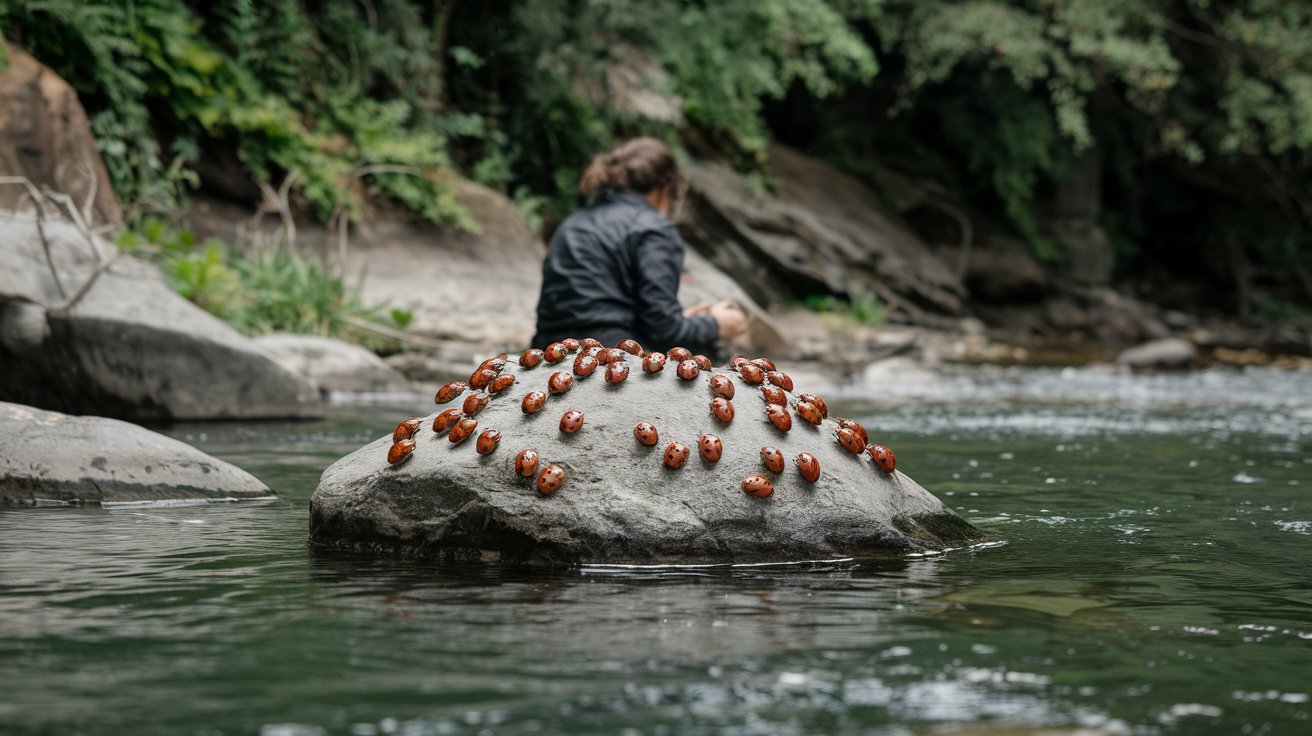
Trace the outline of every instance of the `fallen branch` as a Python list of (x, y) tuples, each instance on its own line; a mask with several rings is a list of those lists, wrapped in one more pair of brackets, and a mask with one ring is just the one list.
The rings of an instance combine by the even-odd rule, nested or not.
[(445, 346), (442, 342), (389, 327), (363, 318), (352, 316), (346, 316), (342, 318), (344, 322), (350, 325), (382, 336), (420, 346), (432, 348), (441, 348)]

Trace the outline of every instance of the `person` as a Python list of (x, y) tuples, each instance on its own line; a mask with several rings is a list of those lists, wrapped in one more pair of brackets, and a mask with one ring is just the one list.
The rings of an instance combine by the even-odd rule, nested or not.
[(747, 330), (743, 311), (731, 301), (698, 304), (683, 310), (677, 298), (685, 248), (671, 217), (683, 195), (684, 183), (673, 153), (663, 142), (653, 138), (637, 138), (595, 157), (580, 177), (579, 190), (592, 202), (563, 221), (551, 238), (544, 264), (533, 347), (541, 348), (565, 338), (595, 338), (608, 347), (630, 337), (646, 349), (664, 351), (680, 345), (696, 353), (713, 354), (716, 341), (731, 339)]

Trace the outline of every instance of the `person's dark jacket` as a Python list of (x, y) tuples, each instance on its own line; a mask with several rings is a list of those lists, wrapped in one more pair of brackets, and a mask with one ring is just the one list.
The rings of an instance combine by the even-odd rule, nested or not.
[(634, 338), (647, 350), (665, 350), (679, 345), (695, 352), (711, 354), (719, 329), (710, 315), (685, 317), (677, 296), (685, 250), (674, 223), (651, 206), (643, 196), (629, 191), (605, 192), (597, 202), (571, 215), (558, 227), (551, 240), (543, 267), (543, 281), (537, 311), (537, 332), (532, 345), (539, 348), (566, 338), (596, 338), (608, 347), (625, 338)]

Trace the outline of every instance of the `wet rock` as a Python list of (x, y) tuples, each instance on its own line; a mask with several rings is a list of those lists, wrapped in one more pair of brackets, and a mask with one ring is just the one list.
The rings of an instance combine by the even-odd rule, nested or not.
[(311, 335), (275, 333), (254, 338), (254, 343), (267, 352), (282, 366), (311, 380), (323, 392), (329, 394), (395, 393), (408, 391), (408, 384), (404, 376), (372, 352), (360, 346), (337, 339)]
[[(657, 374), (644, 374), (636, 357), (625, 357), (631, 367), (627, 381), (607, 384), (601, 369), (548, 400), (538, 413), (524, 415), (520, 400), (530, 391), (546, 391), (549, 376), (572, 365), (572, 355), (559, 365), (522, 369), (511, 359), (504, 368), (516, 381), (477, 414), (473, 435), (458, 445), (432, 430), (432, 416), (425, 418), (411, 456), (395, 466), (386, 464), (393, 437), (384, 437), (343, 458), (325, 471), (311, 501), (310, 539), (314, 544), (337, 548), (537, 564), (612, 563), (755, 562), (873, 555), (962, 546), (983, 536), (901, 471), (885, 475), (866, 454), (852, 455), (837, 444), (833, 418), (813, 427), (790, 410), (792, 430), (781, 431), (767, 419), (761, 391), (727, 368), (716, 368), (734, 383), (735, 418), (726, 425), (711, 417), (708, 371), (686, 381), (676, 377), (673, 363)], [(524, 448), (540, 454), (540, 469), (554, 463), (566, 472), (563, 488), (546, 498), (534, 490), (534, 479), (515, 474), (515, 457)], [(698, 439), (704, 432), (718, 436), (723, 442), (723, 459), (712, 465), (698, 458)], [(806, 483), (792, 462), (801, 451), (814, 454), (822, 467), (818, 483)], [(760, 474), (770, 477), (775, 491), (768, 499), (749, 497), (741, 488), (745, 477)], [(690, 461), (677, 471), (662, 464), (666, 446), (674, 440), (692, 449)], [(760, 457), (762, 446), (778, 447), (788, 462), (781, 474), (767, 472)], [(498, 448), (488, 456), (476, 453), (476, 436), (488, 428), (502, 433)], [(660, 437), (653, 447), (635, 441), (634, 426), (643, 421), (654, 424)], [(560, 431), (561, 416), (570, 409), (584, 413), (583, 427), (571, 435)], [(915, 467), (915, 456), (903, 456), (902, 467)], [(462, 407), (463, 395), (440, 409)]]
[(125, 422), (97, 417), (72, 416), (0, 401), (0, 505), (74, 505), (119, 502), (219, 502), (273, 498), (275, 493), (249, 473), (178, 441)]
[[(155, 267), (124, 255), (98, 237), (89, 236), (66, 222), (47, 218), (40, 230), (32, 217), (15, 215), (0, 222), (0, 388), (0, 398), (59, 411), (146, 420), (165, 420), (317, 416), (322, 412), (317, 389), (306, 380), (280, 366), (248, 338), (170, 290)], [(49, 249), (49, 263), (40, 231)]]
[(1182, 368), (1191, 365), (1195, 357), (1195, 348), (1189, 341), (1177, 338), (1164, 338), (1145, 343), (1125, 350), (1117, 356), (1116, 363), (1134, 368)]

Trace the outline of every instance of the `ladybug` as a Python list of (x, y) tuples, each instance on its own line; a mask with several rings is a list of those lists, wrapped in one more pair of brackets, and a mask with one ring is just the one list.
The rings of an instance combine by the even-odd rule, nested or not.
[(608, 365), (606, 370), (605, 379), (607, 383), (616, 384), (623, 382), (629, 376), (629, 367), (627, 362), (623, 361), (618, 361)]
[(673, 347), (666, 352), (669, 359), (677, 363), (687, 360), (692, 359), (692, 353), (684, 347)]
[(733, 382), (726, 376), (722, 374), (715, 374), (710, 379), (710, 389), (715, 396), (723, 398), (727, 400), (732, 400), (735, 394), (735, 388)]
[(640, 443), (647, 446), (654, 446), (658, 441), (658, 433), (656, 427), (652, 424), (648, 422), (639, 422), (634, 428), (633, 433), (636, 440)]
[(607, 348), (600, 351), (597, 355), (598, 362), (602, 364), (607, 365), (624, 359), (626, 352), (617, 348)]
[(615, 347), (618, 349), (636, 356), (642, 355), (642, 347), (636, 340), (630, 339), (625, 339), (617, 343)]
[(766, 498), (773, 494), (773, 484), (765, 477), (761, 475), (752, 475), (744, 478), (742, 482), (742, 489), (747, 495), (759, 498)]
[(448, 435), (448, 440), (453, 444), (459, 444), (469, 437), (477, 427), (477, 420), (470, 418), (465, 418), (456, 424), (450, 431)]
[(409, 457), (416, 447), (415, 440), (406, 438), (394, 443), (389, 449), (387, 457), (387, 462), (391, 465), (396, 465)]
[(787, 405), (787, 399), (785, 393), (779, 388), (774, 386), (762, 385), (761, 391), (764, 401), (768, 404), (776, 404), (782, 406)]
[(569, 353), (575, 353), (579, 351), (581, 347), (581, 343), (577, 340), (573, 338), (567, 338), (561, 341), (561, 342)]
[(704, 434), (699, 438), (698, 447), (700, 456), (706, 463), (715, 463), (719, 461), (722, 455), (723, 447), (721, 440), (716, 436), (708, 434)]
[(871, 458), (880, 469), (886, 473), (894, 473), (896, 466), (896, 459), (894, 453), (886, 447), (881, 445), (872, 445), (867, 449)]
[(515, 383), (516, 379), (515, 375), (511, 374), (503, 374), (492, 380), (486, 390), (492, 394), (498, 394), (508, 388)]
[(761, 357), (753, 360), (751, 362), (766, 371), (773, 371), (777, 370), (776, 365), (770, 359)]
[(501, 438), (501, 434), (498, 430), (492, 429), (487, 429), (482, 432), (477, 439), (476, 444), (476, 450), (479, 455), (488, 455), (494, 452), (497, 448)]
[(786, 407), (776, 404), (768, 404), (766, 413), (768, 418), (775, 427), (782, 431), (786, 432), (791, 430), (792, 424), (791, 416)]
[(565, 480), (565, 473), (563, 469), (556, 465), (552, 464), (543, 469), (538, 475), (535, 484), (539, 493), (545, 496), (549, 496), (555, 493), (562, 487)]
[(697, 364), (700, 370), (706, 371), (710, 371), (713, 369), (713, 365), (710, 359), (704, 355), (695, 355), (691, 357)]
[(454, 408), (449, 408), (438, 414), (433, 421), (433, 428), (434, 432), (441, 433), (446, 431), (456, 424), (462, 416), (461, 410)]
[(422, 419), (417, 417), (413, 417), (403, 421), (395, 429), (392, 437), (394, 444), (402, 440), (412, 438), (422, 425)]
[(760, 385), (764, 380), (764, 373), (760, 367), (752, 363), (742, 363), (740, 366), (740, 374), (745, 382), (751, 385)]
[(717, 420), (723, 423), (728, 423), (732, 421), (735, 413), (733, 405), (729, 400), (722, 397), (716, 397), (711, 402), (710, 409), (712, 416)]
[(836, 421), (840, 427), (848, 428), (857, 434), (862, 444), (862, 450), (865, 446), (870, 444), (868, 434), (863, 425), (853, 420), (844, 418), (841, 418)]
[(730, 359), (729, 364), (732, 370), (739, 371), (741, 370), (741, 365), (750, 361), (741, 355), (735, 355)]
[(544, 352), (544, 358), (548, 364), (556, 364), (562, 361), (567, 354), (567, 350), (563, 343), (556, 342), (547, 346)]
[(568, 391), (573, 386), (573, 377), (569, 372), (563, 371), (558, 371), (549, 378), (548, 387), (551, 394), (561, 394)]
[(523, 397), (521, 407), (524, 414), (532, 414), (542, 409), (547, 398), (546, 394), (540, 391), (531, 391)]
[(798, 401), (794, 408), (798, 416), (805, 421), (814, 425), (818, 425), (823, 421), (823, 416), (819, 408), (811, 402), (805, 401)]
[(604, 347), (601, 342), (593, 338), (585, 338), (579, 342), (581, 349), (587, 349), (600, 348)]
[(818, 408), (822, 417), (828, 417), (829, 414), (827, 406), (821, 398), (813, 394), (807, 393), (803, 393), (798, 396), (799, 401), (804, 401), (812, 404)]
[(489, 402), (490, 397), (487, 393), (481, 392), (468, 395), (463, 404), (463, 411), (468, 416), (475, 416), (485, 408)]
[(693, 380), (699, 375), (700, 369), (694, 360), (686, 359), (677, 364), (676, 373), (679, 378), (685, 380)]
[(584, 422), (584, 413), (574, 410), (569, 410), (562, 415), (559, 426), (561, 431), (568, 434), (572, 434), (578, 431), (582, 426)]
[(492, 368), (478, 368), (471, 376), (469, 380), (469, 386), (475, 389), (484, 389), (494, 379), (500, 374)]
[(499, 374), (504, 370), (506, 360), (498, 356), (484, 360), (478, 367), (479, 370), (489, 369)]
[(817, 481), (820, 475), (820, 465), (818, 459), (810, 453), (806, 452), (801, 452), (795, 459), (795, 464), (802, 477), (807, 481), (813, 483)]
[(658, 352), (653, 352), (648, 354), (644, 357), (642, 365), (643, 371), (649, 374), (657, 373), (663, 370), (666, 362), (666, 358), (665, 354)]
[(776, 474), (783, 472), (785, 465), (784, 456), (781, 451), (772, 446), (763, 446), (760, 451), (760, 456), (767, 469)]
[(535, 475), (537, 471), (539, 462), (539, 455), (535, 450), (529, 449), (523, 449), (515, 456), (515, 472), (522, 477), (531, 477)]
[(437, 392), (435, 398), (435, 404), (441, 404), (448, 403), (457, 397), (469, 387), (468, 383), (461, 381), (452, 381), (442, 386)]
[(688, 447), (678, 442), (671, 442), (667, 447), (663, 457), (663, 461), (666, 466), (672, 469), (677, 469), (682, 468), (689, 458), (690, 452)]
[(786, 391), (791, 392), (794, 386), (792, 379), (787, 374), (772, 370), (766, 373), (766, 379), (772, 384)]
[(592, 374), (598, 366), (598, 362), (595, 357), (586, 353), (580, 353), (576, 358), (573, 365), (573, 370), (576, 375), (580, 377), (585, 377)]
[(840, 427), (836, 434), (838, 442), (845, 450), (858, 455), (864, 451), (866, 445), (855, 431), (847, 427)]

